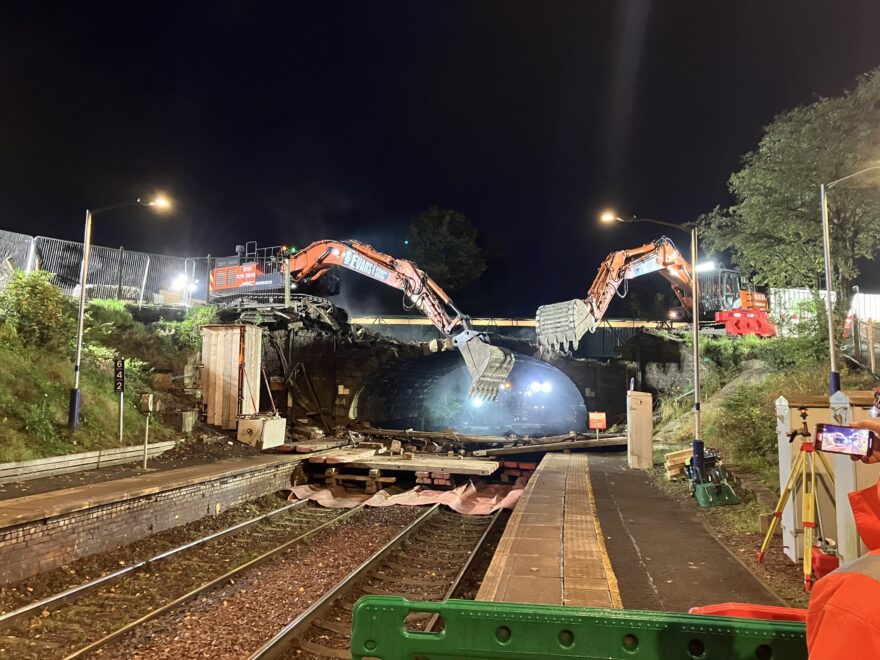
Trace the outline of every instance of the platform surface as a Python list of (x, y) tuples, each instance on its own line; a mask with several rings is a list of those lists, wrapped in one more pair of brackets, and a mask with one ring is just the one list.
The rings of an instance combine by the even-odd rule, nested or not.
[(622, 608), (616, 579), (606, 549), (596, 513), (589, 473), (587, 454), (550, 453), (545, 455), (528, 484), (510, 519), (477, 595), (477, 600), (608, 608)]
[(161, 471), (113, 480), (9, 499), (0, 502), (0, 529), (119, 501), (139, 497), (198, 483), (233, 476), (250, 471), (287, 463), (295, 464), (301, 461), (301, 455), (284, 456), (274, 455), (257, 455), (255, 456), (225, 459), (209, 463)]

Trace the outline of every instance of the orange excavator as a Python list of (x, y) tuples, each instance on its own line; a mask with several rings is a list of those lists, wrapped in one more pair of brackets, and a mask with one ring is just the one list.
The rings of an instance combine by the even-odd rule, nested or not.
[[(284, 299), (284, 290), (329, 292), (338, 290), (337, 267), (345, 268), (402, 291), (406, 304), (419, 310), (446, 336), (450, 338), (461, 354), (473, 380), (470, 396), (475, 399), (495, 399), (506, 382), (515, 362), (514, 354), (508, 350), (490, 344), (487, 335), (472, 329), (470, 318), (457, 309), (444, 290), (413, 262), (394, 258), (358, 241), (321, 240), (313, 243), (298, 251), (284, 247), (256, 249), (254, 242), (240, 249), (236, 256), (216, 260), (209, 277), (209, 301), (223, 305), (254, 306), (276, 306)], [(328, 286), (321, 286), (324, 279), (334, 281)]]
[[(645, 274), (657, 272), (669, 281), (683, 309), (672, 310), (670, 318), (682, 318), (693, 313), (693, 271), (670, 239), (664, 236), (653, 242), (634, 249), (611, 253), (603, 262), (586, 298), (541, 306), (537, 311), (537, 337), (540, 349), (546, 352), (575, 350), (585, 333), (595, 331), (612, 300), (624, 282)], [(727, 335), (743, 335), (752, 334), (764, 337), (776, 336), (776, 326), (768, 320), (766, 295), (743, 287), (739, 272), (729, 269), (714, 269), (705, 273), (699, 273), (701, 298), (697, 313), (714, 314), (714, 321), (723, 325)]]

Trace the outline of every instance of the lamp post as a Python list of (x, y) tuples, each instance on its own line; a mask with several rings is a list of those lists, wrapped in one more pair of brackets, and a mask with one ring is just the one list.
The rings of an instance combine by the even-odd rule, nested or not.
[(826, 282), (826, 310), (829, 339), (830, 372), (829, 379), (830, 395), (840, 390), (840, 375), (837, 369), (836, 348), (834, 339), (833, 306), (832, 294), (833, 288), (832, 282), (833, 268), (830, 246), (830, 225), (828, 213), (827, 191), (842, 182), (870, 171), (880, 169), (880, 165), (876, 165), (861, 170), (838, 179), (826, 184), (820, 184), (820, 197), (823, 237), (823, 251)]
[(91, 244), (92, 219), (94, 215), (115, 209), (132, 206), (145, 206), (166, 209), (170, 207), (170, 203), (165, 197), (158, 197), (148, 202), (143, 202), (139, 199), (134, 202), (121, 203), (92, 210), (86, 209), (82, 262), (79, 285), (80, 291), (78, 314), (77, 335), (74, 371), (74, 385), (70, 391), (68, 417), (68, 427), (71, 431), (75, 431), (79, 424), (79, 416), (81, 397), (80, 388), (80, 381), (82, 350), (84, 327), (84, 317), (86, 298), (86, 290)]
[[(703, 472), (704, 444), (701, 438), (701, 383), (700, 379), (699, 342), (700, 294), (698, 271), (698, 238), (697, 229), (694, 225), (690, 230), (691, 240), (692, 301), (692, 327), (694, 372), (693, 370), (694, 393), (694, 436), (693, 445), (695, 465), (701, 475)], [(607, 223), (614, 222), (628, 223), (643, 222), (674, 228), (681, 231), (688, 231), (685, 227), (670, 222), (648, 218), (633, 217), (629, 219), (624, 219), (611, 212), (605, 212), (600, 216), (600, 220)]]

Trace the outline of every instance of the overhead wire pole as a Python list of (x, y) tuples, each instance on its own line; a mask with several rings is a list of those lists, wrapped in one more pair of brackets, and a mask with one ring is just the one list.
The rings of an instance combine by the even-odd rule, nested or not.
[[(691, 229), (692, 319), (693, 353), (694, 371), (693, 375), (694, 385), (694, 395), (693, 410), (694, 428), (693, 451), (698, 474), (703, 475), (704, 443), (701, 439), (701, 399), (699, 341), (700, 293), (699, 280), (697, 270), (698, 262), (698, 234), (696, 224)], [(627, 220), (610, 213), (603, 213), (600, 219), (604, 222), (619, 222), (623, 223), (644, 222), (673, 228), (682, 231), (688, 231), (684, 226), (661, 220), (633, 217)]]
[(94, 210), (86, 209), (84, 233), (83, 252), (79, 285), (80, 291), (78, 315), (73, 387), (70, 391), (68, 415), (68, 427), (70, 431), (75, 431), (79, 425), (79, 416), (81, 400), (80, 383), (84, 327), (84, 318), (91, 246), (92, 221), (94, 215), (107, 211), (130, 206), (145, 206), (167, 208), (171, 205), (166, 198), (160, 197), (148, 202), (142, 202), (138, 200), (134, 202), (127, 202), (99, 208)]
[(827, 184), (820, 184), (820, 198), (823, 239), (823, 250), (826, 284), (826, 309), (828, 333), (830, 366), (829, 381), (830, 395), (840, 391), (840, 375), (837, 369), (837, 358), (834, 334), (833, 306), (833, 266), (830, 245), (830, 227), (827, 191), (844, 181), (868, 172), (880, 169), (880, 165), (875, 165), (861, 170), (833, 181)]
[(697, 470), (697, 474), (703, 475), (704, 443), (701, 438), (701, 391), (700, 368), (699, 335), (700, 305), (700, 288), (697, 268), (698, 254), (698, 237), (697, 226), (691, 228), (691, 270), (693, 274), (692, 281), (692, 332), (693, 336), (694, 388), (694, 429), (693, 452)]

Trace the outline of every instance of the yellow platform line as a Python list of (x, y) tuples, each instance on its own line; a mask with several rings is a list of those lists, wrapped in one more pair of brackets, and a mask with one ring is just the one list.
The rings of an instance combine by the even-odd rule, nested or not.
[(604, 540), (604, 537), (599, 520), (596, 504), (593, 492), (591, 478), (589, 468), (589, 456), (585, 454), (586, 459), (586, 490), (590, 503), (590, 507), (594, 524), (599, 550), (601, 556), (612, 603), (613, 609), (622, 609), (623, 606), (618, 584)]

